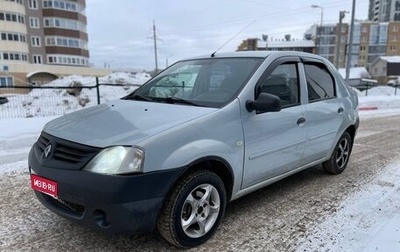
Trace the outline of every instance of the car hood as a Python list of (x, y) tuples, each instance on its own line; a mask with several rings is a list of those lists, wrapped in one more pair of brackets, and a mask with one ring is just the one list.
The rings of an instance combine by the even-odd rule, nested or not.
[(183, 105), (124, 100), (115, 101), (81, 110), (61, 117), (51, 121), (44, 126), (44, 132), (63, 139), (91, 146), (99, 147), (103, 147), (119, 145), (134, 145), (147, 138), (168, 129), (210, 113), (218, 109)]

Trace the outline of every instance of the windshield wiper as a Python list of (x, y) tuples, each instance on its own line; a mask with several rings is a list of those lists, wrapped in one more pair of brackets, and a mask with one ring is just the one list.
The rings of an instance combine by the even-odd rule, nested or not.
[(171, 104), (177, 103), (190, 105), (195, 106), (203, 106), (187, 100), (177, 97), (168, 97), (164, 100), (168, 103), (173, 103)]
[(138, 94), (134, 94), (130, 96), (125, 97), (127, 98), (125, 99), (133, 100), (148, 101), (155, 101), (152, 98)]

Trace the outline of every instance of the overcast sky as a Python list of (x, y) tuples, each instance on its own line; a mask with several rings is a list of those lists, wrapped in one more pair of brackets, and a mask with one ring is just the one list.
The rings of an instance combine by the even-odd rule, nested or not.
[[(152, 27), (154, 19), (156, 26), (159, 68), (164, 68), (168, 59), (169, 64), (183, 58), (212, 53), (236, 35), (238, 35), (219, 51), (235, 51), (243, 39), (254, 37), (260, 38), (263, 33), (274, 39), (283, 39), (285, 34), (291, 34), (293, 38), (303, 39), (303, 34), (311, 25), (320, 23), (321, 15), (321, 9), (310, 7), (314, 4), (323, 7), (323, 23), (337, 23), (339, 18), (339, 11), (343, 10), (351, 12), (352, 0), (200, 0), (160, 0), (156, 1), (142, 0), (120, 0), (116, 1), (104, 0), (87, 0), (86, 13), (88, 20), (88, 26), (90, 61), (97, 67), (102, 67), (106, 64), (114, 68), (143, 68), (149, 70), (155, 69), (153, 35)], [(356, 19), (367, 19), (368, 13), (368, 0), (356, 0)], [(352, 13), (348, 13), (344, 21), (349, 22)]]

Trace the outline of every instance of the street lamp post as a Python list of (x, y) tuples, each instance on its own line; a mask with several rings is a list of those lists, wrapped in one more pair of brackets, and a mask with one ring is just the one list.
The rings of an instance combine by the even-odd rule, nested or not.
[(349, 41), (348, 53), (347, 58), (346, 70), (346, 74), (345, 79), (348, 84), (349, 82), (350, 71), (351, 65), (351, 60), (353, 44), (354, 25), (355, 16), (356, 0), (353, 0), (352, 5), (352, 12), (350, 28)]
[(322, 33), (323, 17), (323, 7), (318, 5), (311, 5), (311, 8), (319, 8), (321, 11), (321, 13), (320, 28), (318, 33), (319, 37), (318, 50), (317, 54), (321, 54), (322, 37)]
[(340, 53), (341, 45), (342, 27), (342, 22), (345, 16), (345, 13), (347, 13), (347, 11), (340, 11), (339, 14), (339, 24), (337, 30), (338, 28), (337, 37), (336, 45), (335, 58), (335, 66), (338, 70), (339, 68), (339, 63)]

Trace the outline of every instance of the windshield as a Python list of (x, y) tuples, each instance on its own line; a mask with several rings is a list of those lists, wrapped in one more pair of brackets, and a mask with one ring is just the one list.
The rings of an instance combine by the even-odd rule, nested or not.
[(148, 82), (131, 94), (123, 99), (129, 99), (156, 102), (177, 103), (196, 106), (217, 107), (222, 107), (235, 98), (247, 81), (263, 60), (262, 58), (212, 58), (208, 59), (182, 61), (175, 64)]

